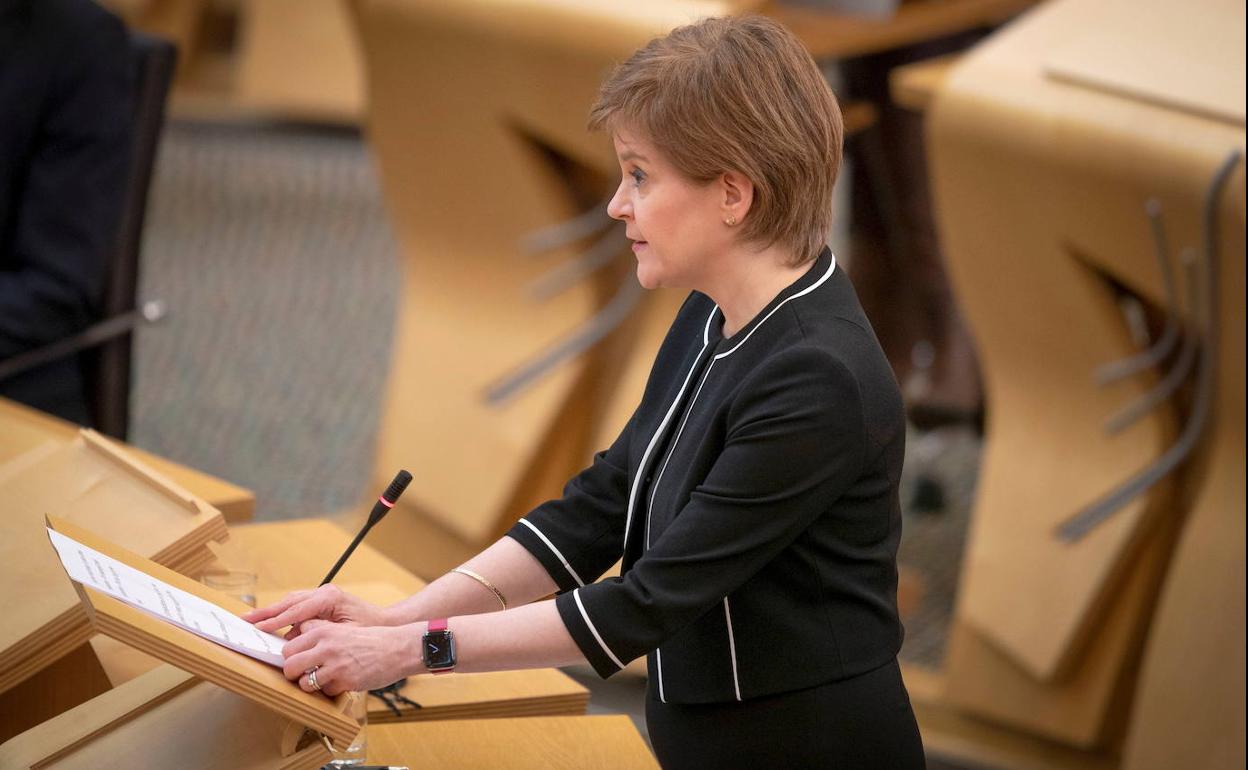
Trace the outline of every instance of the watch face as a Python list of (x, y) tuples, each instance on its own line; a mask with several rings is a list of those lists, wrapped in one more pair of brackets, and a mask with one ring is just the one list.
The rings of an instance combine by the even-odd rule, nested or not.
[(448, 630), (428, 631), (423, 638), (423, 656), (425, 665), (429, 670), (448, 668), (455, 666), (455, 654), (453, 634)]

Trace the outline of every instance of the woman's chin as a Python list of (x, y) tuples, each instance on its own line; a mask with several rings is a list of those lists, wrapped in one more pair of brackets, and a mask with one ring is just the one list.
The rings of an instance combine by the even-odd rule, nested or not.
[(637, 279), (641, 286), (646, 289), (656, 289), (661, 286), (661, 282), (657, 274), (639, 264), (637, 271)]

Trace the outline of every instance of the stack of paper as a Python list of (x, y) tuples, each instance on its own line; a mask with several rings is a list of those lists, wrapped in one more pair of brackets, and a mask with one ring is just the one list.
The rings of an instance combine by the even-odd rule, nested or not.
[(75, 581), (113, 597), (152, 616), (228, 648), (275, 666), (281, 666), (283, 662), (281, 651), (284, 641), (281, 637), (260, 631), (251, 624), (218, 605), (189, 593), (73, 540), (49, 528), (47, 533), (68, 575)]

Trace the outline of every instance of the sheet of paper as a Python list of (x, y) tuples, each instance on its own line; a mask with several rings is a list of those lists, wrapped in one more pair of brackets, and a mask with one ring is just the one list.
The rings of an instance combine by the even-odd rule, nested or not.
[(275, 666), (281, 666), (284, 661), (281, 650), (286, 641), (275, 635), (262, 632), (227, 610), (98, 552), (49, 528), (48, 535), (67, 572), (72, 579), (183, 629), (236, 651)]

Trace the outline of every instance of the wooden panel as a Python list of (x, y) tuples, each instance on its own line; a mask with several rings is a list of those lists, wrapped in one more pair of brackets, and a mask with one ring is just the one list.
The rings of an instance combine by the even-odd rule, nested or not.
[(90, 644), (111, 686), (115, 688), (163, 665), (161, 661), (124, 643), (106, 636), (96, 634), (91, 638)]
[(493, 770), (506, 767), (510, 770), (636, 770), (658, 768), (657, 763), (629, 719), (624, 716), (587, 716), (583, 717), (549, 717), (370, 726), (367, 756), (370, 762), (417, 767), (453, 767), (465, 770)]
[(641, 309), (632, 347), (628, 351), (618, 376), (618, 386), (599, 423), (593, 444), (601, 450), (609, 447), (623, 429), (638, 405), (657, 353), (687, 293), (677, 290), (661, 289), (648, 293), (644, 300), (646, 306)]
[(901, 107), (920, 112), (926, 110), (932, 98), (942, 85), (961, 55), (952, 54), (894, 68), (889, 74), (890, 94), (893, 101)]
[[(229, 523), (249, 520), (254, 512), (254, 495), (251, 491), (225, 481), (149, 453), (136, 447), (127, 447), (127, 451), (144, 463), (219, 510)], [(0, 463), (4, 463), (31, 449), (48, 442), (64, 442), (72, 440), (77, 434), (79, 427), (66, 421), (0, 397)]]
[[(1123, 511), (1076, 544), (1064, 547), (1052, 538), (1052, 526), (1086, 502), (1092, 479), (1105, 491), (1139, 469), (1170, 441), (1169, 431), (1135, 425), (1137, 445), (1112, 447), (1098, 429), (1107, 416), (1140, 393), (1140, 381), (1090, 395), (1090, 368), (1130, 351), (1105, 344), (1100, 362), (1085, 354), (1102, 345), (1113, 314), (1090, 314), (1088, 284), (1113, 279), (1155, 307), (1165, 307), (1165, 296), (1143, 207), (1150, 197), (1160, 202), (1173, 251), (1203, 243), (1201, 211), (1213, 173), (1231, 149), (1244, 150), (1244, 131), (1220, 120), (1053, 80), (1043, 75), (1045, 56), (1099, 17), (1096, 3), (1056, 0), (974, 50), (955, 66), (929, 110), (936, 200), (955, 287), (978, 338), (993, 407), (963, 590), (964, 617), (974, 630), (1034, 678), (1055, 683), (1065, 661), (1089, 667), (1105, 649), (1083, 646), (1122, 586), (1115, 579), (1132, 564), (1133, 552), (1148, 523), (1138, 506)], [(1244, 179), (1242, 162), (1215, 208), (1220, 263), (1217, 269), (1216, 401), (1195, 459), (1172, 479), (1182, 531), (1140, 669), (1123, 767), (1242, 767), (1244, 762), (1244, 378)], [(1175, 34), (1149, 55), (1181, 65), (1187, 51), (1207, 43), (1175, 25)], [(1139, 15), (1173, 11), (1161, 2), (1132, 6)], [(1132, 30), (1099, 29), (1101, 46)], [(1070, 274), (1069, 282), (1052, 281), (1055, 262)], [(1242, 66), (1238, 52), (1222, 51), (1228, 66)], [(1054, 701), (1035, 703), (1039, 721)]]
[(290, 756), (282, 757), (279, 749), (284, 720), (268, 710), (170, 666), (163, 666), (30, 730), (0, 746), (0, 766), (7, 768), (54, 768), (58, 770), (130, 770), (137, 767), (179, 768), (188, 770), (314, 770), (330, 759), (329, 752), (318, 742)]
[(0, 466), (0, 582), (7, 588), (0, 596), (0, 612), (7, 620), (0, 628), (0, 693), (13, 686), (83, 644), (91, 636), (87, 619), (44, 532), (44, 515), (57, 511), (73, 522), (124, 544), (146, 557), (180, 570), (201, 566), (205, 544), (213, 538), (226, 538), (225, 524), (217, 511), (133, 460), (116, 445), (89, 431), (71, 441), (46, 443)]
[[(1198, 475), (1200, 489), (1178, 545), (1150, 634), (1123, 760), (1123, 770), (1164, 770), (1180, 767), (1226, 770), (1245, 767), (1245, 574), (1244, 379), (1244, 269), (1243, 220), (1229, 226), (1239, 228), (1238, 255), (1228, 248), (1226, 299), (1235, 303), (1220, 364), (1227, 377), (1219, 396), (1215, 433), (1204, 471)], [(1244, 175), (1236, 178), (1238, 212), (1244, 212)]]
[(362, 61), (352, 27), (346, 0), (246, 0), (240, 7), (240, 43), (237, 53), (236, 93), (240, 102), (268, 113), (288, 118), (356, 123), (364, 116), (364, 85)]
[(84, 644), (47, 666), (36, 675), (0, 694), (0, 743), (34, 726), (90, 699), (108, 690), (111, 685), (90, 644)]
[(945, 660), (945, 698), (949, 704), (1029, 733), (1085, 749), (1103, 748), (1112, 744), (1112, 731), (1123, 723), (1130, 700), (1124, 696), (1134, 683), (1146, 631), (1177, 528), (1178, 517), (1170, 517), (1163, 527), (1151, 534), (1138, 559), (1133, 564), (1121, 590), (1113, 597), (1084, 652), (1068, 676), (1058, 681), (1038, 681), (967, 623), (954, 619)]
[[(478, 544), (466, 542), (463, 537), (415, 508), (405, 497), (401, 499), (395, 507), (370, 534), (369, 539), (375, 549), (414, 574), (430, 582), (463, 563), (483, 549)], [(368, 499), (347, 511), (333, 517), (333, 521), (345, 531), (357, 531), (365, 522), (373, 499)]]
[[(1149, 13), (1141, 13), (1136, 0), (1104, 0), (1086, 8), (1081, 27), (1069, 31), (1069, 38), (1046, 57), (1046, 70), (1051, 76), (1090, 87), (1102, 88), (1119, 95), (1146, 101), (1245, 126), (1245, 4), (1240, 0), (1203, 0), (1197, 13), (1180, 5), (1161, 5)], [(1157, 54), (1175, 49), (1176, 40), (1184, 43), (1180, 57)], [(1105, 39), (1105, 30), (1115, 30), (1113, 42)]]
[[(250, 524), (231, 528), (231, 539), (226, 543), (214, 546), (225, 565), (255, 570), (258, 574), (257, 587), (259, 591), (293, 590), (317, 586), (352, 541), (354, 535), (323, 519), (299, 519), (293, 520)], [(335, 583), (381, 583), (392, 586), (406, 596), (416, 593), (426, 584), (407, 570), (382, 554), (366, 541), (359, 546), (335, 579)], [(374, 539), (378, 534), (375, 530), (369, 537)]]
[(910, 0), (902, 3), (891, 17), (879, 18), (833, 13), (825, 9), (784, 3), (780, 0), (769, 0), (758, 10), (789, 26), (816, 58), (849, 58), (906, 46), (1001, 22), (1035, 4), (1037, 0)]
[[(1042, 56), (1083, 21), (1079, 2), (1054, 2), (993, 37), (959, 62), (930, 109), (933, 184), (951, 277), (979, 345), (991, 413), (962, 590), (963, 617), (1038, 680), (1056, 680), (1075, 664), (1147, 525), (1146, 500), (1140, 497), (1075, 545), (1064, 545), (1053, 535), (1056, 525), (1146, 466), (1174, 440), (1174, 408), (1157, 410), (1114, 437), (1102, 429), (1107, 418), (1156, 383), (1156, 375), (1142, 376), (1099, 390), (1091, 378), (1097, 366), (1135, 353), (1106, 279), (1119, 282), (1155, 306), (1165, 307), (1164, 293), (1143, 204), (1156, 196), (1167, 213), (1166, 226), (1175, 245), (1200, 243), (1199, 203), (1210, 176), (1229, 147), (1243, 144), (1242, 134), (1222, 124), (1052, 81), (1042, 73)], [(1182, 55), (1179, 42), (1166, 56)], [(1232, 222), (1243, 217), (1224, 207)], [(1164, 488), (1152, 496), (1163, 503)]]
[(587, 707), (590, 695), (587, 689), (555, 668), (474, 674), (458, 674), (453, 677), (422, 676), (410, 678), (401, 693), (422, 706), (419, 710), (404, 706), (400, 715), (396, 715), (376, 698), (370, 698), (369, 713), (370, 724), (397, 721), (410, 721), (583, 714)]
[(920, 729), (927, 756), (961, 766), (999, 770), (1116, 770), (1119, 762), (1111, 752), (1082, 751), (1051, 742), (1023, 732), (1002, 727), (964, 714), (949, 706), (942, 696), (946, 683), (945, 677), (940, 673), (917, 667), (903, 665), (902, 671)]

